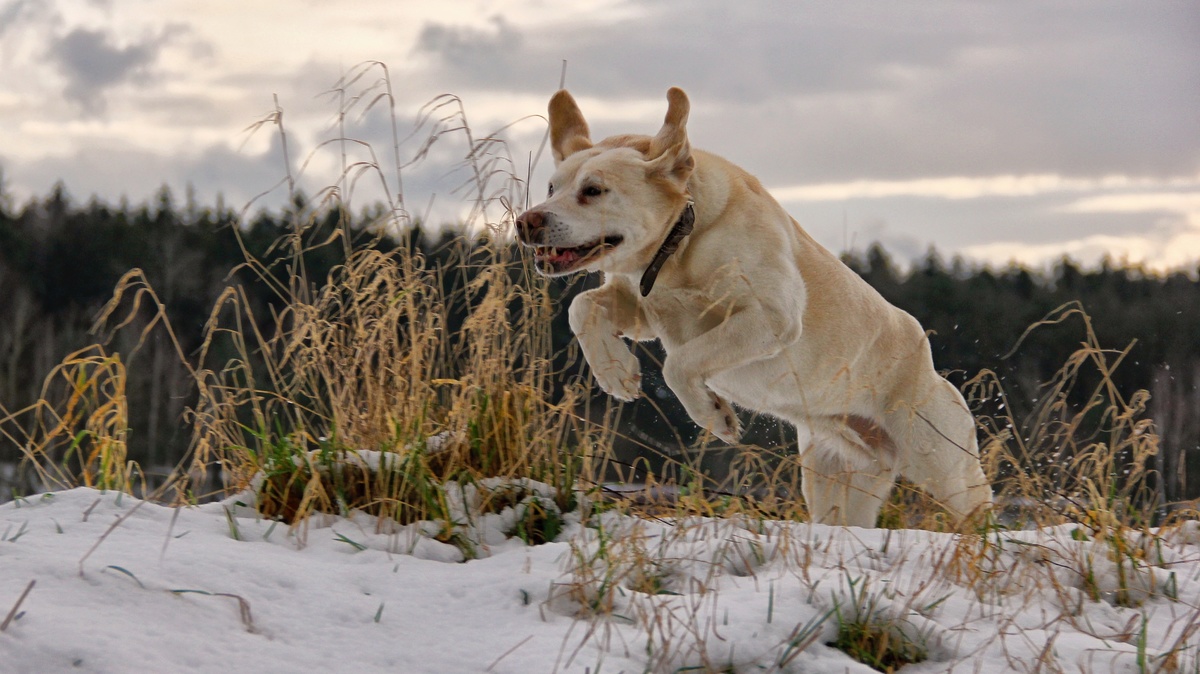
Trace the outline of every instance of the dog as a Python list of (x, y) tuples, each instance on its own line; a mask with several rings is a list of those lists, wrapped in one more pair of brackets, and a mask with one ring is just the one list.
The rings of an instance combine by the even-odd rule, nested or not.
[(550, 143), (555, 165), (546, 200), (515, 218), (517, 238), (532, 251), (538, 272), (551, 276), (600, 271), (604, 284), (575, 297), (568, 310), (569, 323), (599, 387), (618, 400), (630, 401), (640, 396), (640, 364), (624, 340), (659, 340), (666, 353), (662, 375), (693, 421), (727, 443), (737, 443), (741, 426), (732, 404), (794, 423), (801, 441), (802, 492), (813, 522), (871, 528), (898, 475), (923, 488), (960, 522), (990, 505), (993, 495), (980, 463), (974, 420), (960, 392), (935, 371), (927, 335), (915, 319), (886, 300), (801, 228), (752, 175), (721, 157), (691, 148), (686, 128), (691, 103), (681, 88), (670, 88), (665, 121), (656, 135), (616, 135), (594, 143), (578, 104), (565, 89), (549, 100)]

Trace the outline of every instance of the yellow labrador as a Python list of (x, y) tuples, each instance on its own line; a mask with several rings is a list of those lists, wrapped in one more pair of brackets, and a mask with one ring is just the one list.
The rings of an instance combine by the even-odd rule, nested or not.
[(919, 485), (960, 519), (991, 502), (991, 492), (979, 461), (974, 421), (958, 391), (935, 371), (926, 334), (914, 317), (893, 306), (802, 229), (752, 175), (720, 157), (690, 148), (686, 128), (690, 105), (683, 90), (671, 88), (665, 123), (655, 136), (619, 135), (593, 143), (584, 117), (568, 91), (557, 92), (549, 103), (551, 145), (556, 164), (547, 200), (519, 216), (516, 223), (520, 243), (533, 248), (538, 269), (549, 276), (589, 270), (604, 272), (604, 285), (576, 297), (569, 309), (570, 323), (599, 386), (616, 398), (630, 401), (640, 395), (640, 365), (623, 338), (661, 341), (666, 353), (664, 379), (694, 421), (727, 442), (737, 442), (741, 426), (730, 403), (787, 420), (798, 428), (802, 446), (803, 494), (816, 522), (871, 527), (898, 474)]

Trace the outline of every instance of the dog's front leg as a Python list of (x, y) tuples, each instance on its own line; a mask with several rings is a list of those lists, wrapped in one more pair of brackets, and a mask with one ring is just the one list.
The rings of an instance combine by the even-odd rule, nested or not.
[[(760, 304), (733, 313), (715, 327), (669, 352), (664, 362), (663, 373), (666, 382), (694, 421), (728, 443), (737, 443), (741, 432), (738, 417), (728, 402), (707, 387), (707, 381), (716, 374), (774, 356), (800, 336), (800, 320), (777, 310), (770, 314), (777, 318), (773, 322)], [(771, 382), (762, 382), (762, 386), (769, 386)]]
[(649, 327), (637, 300), (629, 290), (610, 283), (599, 288), (582, 293), (573, 300), (568, 311), (569, 323), (597, 382), (605, 392), (623, 401), (632, 401), (640, 395), (641, 375), (639, 362), (622, 338), (625, 334), (640, 339), (650, 339)]

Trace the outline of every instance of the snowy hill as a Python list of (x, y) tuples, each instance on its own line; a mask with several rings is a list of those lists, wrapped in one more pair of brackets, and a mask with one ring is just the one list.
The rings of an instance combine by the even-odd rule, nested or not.
[(1192, 521), (1145, 542), (1150, 551), (1115, 555), (1113, 544), (1072, 527), (962, 537), (928, 532), (848, 529), (795, 523), (709, 519), (651, 521), (610, 513), (591, 517), (588, 527), (569, 520), (557, 541), (532, 547), (504, 534), (508, 513), (496, 513), (476, 523), (473, 560), (458, 564), (461, 548), (424, 535), (421, 523), (378, 533), (374, 517), (315, 519), (295, 530), (256, 517), (235, 500), (175, 510), (122, 495), (79, 488), (0, 505), (0, 672), (335, 672), (593, 672), (692, 671), (874, 672), (833, 645), (842, 623), (883, 623), (923, 653), (924, 661), (903, 667), (903, 672), (1194, 672), (1200, 664), (1200, 526)]

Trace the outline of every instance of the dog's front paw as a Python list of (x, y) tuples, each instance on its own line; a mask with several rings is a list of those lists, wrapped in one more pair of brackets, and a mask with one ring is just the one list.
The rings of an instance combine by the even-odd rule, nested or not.
[(617, 348), (601, 348), (597, 358), (588, 357), (592, 372), (601, 389), (613, 397), (626, 402), (632, 401), (640, 397), (642, 377), (639, 363), (636, 357), (624, 344), (618, 341)]

